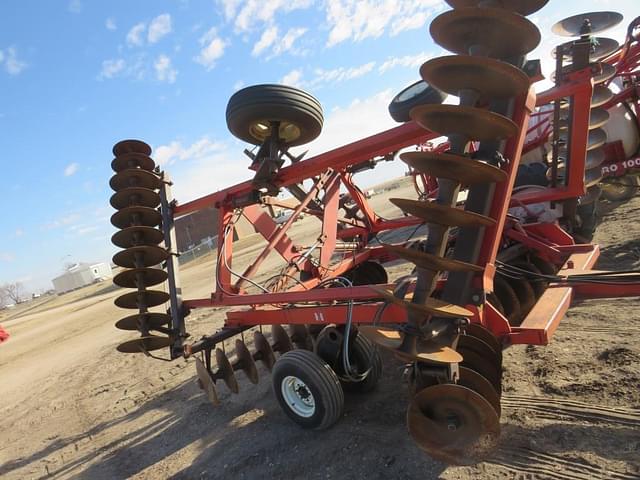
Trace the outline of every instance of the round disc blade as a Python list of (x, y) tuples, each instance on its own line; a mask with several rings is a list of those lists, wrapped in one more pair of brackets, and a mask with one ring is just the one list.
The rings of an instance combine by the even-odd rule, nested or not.
[(599, 199), (602, 193), (602, 188), (597, 184), (587, 188), (587, 193), (579, 198), (579, 205), (588, 205)]
[(603, 178), (602, 169), (599, 167), (598, 167), (585, 171), (585, 187), (588, 188), (598, 184)]
[(169, 337), (151, 336), (147, 336), (145, 337), (141, 337), (137, 339), (128, 341), (121, 344), (116, 347), (119, 352), (126, 353), (140, 353), (152, 351), (164, 348), (170, 346), (172, 342)]
[(161, 185), (161, 181), (158, 176), (151, 172), (137, 168), (132, 169), (127, 169), (115, 174), (110, 180), (109, 185), (115, 192), (126, 188), (133, 187), (146, 188), (154, 190), (159, 189)]
[(451, 464), (472, 464), (481, 460), (496, 447), (500, 431), (498, 415), (490, 403), (479, 394), (468, 388), (453, 384), (441, 384), (425, 388), (418, 393), (410, 403), (407, 414), (407, 423), (410, 434), (416, 443), (433, 458)]
[(454, 96), (458, 96), (462, 90), (474, 90), (483, 98), (507, 98), (519, 95), (527, 91), (531, 82), (528, 76), (521, 70), (516, 67), (504, 62), (484, 57), (477, 57), (464, 55), (437, 57), (428, 61), (421, 66), (420, 73), (424, 80), (438, 89)]
[(115, 157), (111, 163), (112, 170), (116, 172), (120, 172), (127, 169), (139, 168), (144, 170), (151, 171), (155, 168), (155, 164), (153, 160), (145, 154), (137, 153), (126, 153)]
[[(601, 128), (597, 128), (589, 131), (587, 142), (587, 150), (589, 151), (597, 148), (602, 146), (607, 140), (607, 136), (605, 131)], [(561, 142), (567, 143), (567, 132), (562, 132), (559, 137)]]
[(171, 318), (170, 315), (164, 313), (147, 312), (143, 313), (140, 313), (128, 316), (118, 321), (115, 325), (118, 329), (134, 331), (137, 330), (141, 330), (144, 326), (149, 330), (155, 330), (168, 324)]
[(552, 32), (560, 36), (575, 37), (586, 35), (594, 35), (604, 31), (618, 24), (623, 20), (623, 16), (619, 12), (604, 11), (599, 12), (592, 12), (575, 15), (564, 19), (558, 22), (552, 26)]
[(296, 346), (296, 348), (312, 351), (314, 350), (313, 339), (308, 330), (306, 325), (292, 324), (288, 326), (289, 332), (292, 343)]
[(138, 246), (129, 248), (117, 253), (112, 259), (113, 263), (119, 266), (127, 268), (135, 268), (150, 267), (156, 265), (165, 260), (169, 257), (169, 253), (163, 248), (156, 246)]
[(281, 325), (272, 325), (271, 329), (272, 337), (274, 342), (273, 346), (273, 350), (283, 354), (293, 349), (293, 345), (289, 336), (285, 330)]
[(423, 128), (442, 135), (461, 135), (470, 140), (491, 140), (504, 139), (514, 136), (518, 130), (516, 124), (511, 120), (499, 114), (479, 108), (444, 104), (442, 105), (420, 105), (411, 109), (410, 114), (411, 118)]
[[(617, 50), (620, 44), (616, 40), (604, 37), (596, 37), (591, 39), (592, 43), (591, 49), (589, 55), (589, 61), (594, 62), (608, 56)], [(569, 51), (570, 45), (574, 42), (568, 42), (563, 45), (565, 52)], [(571, 55), (565, 53), (564, 59), (571, 61)], [(555, 58), (557, 54), (557, 49), (552, 49), (552, 57)]]
[(471, 369), (477, 372), (487, 379), (498, 393), (501, 393), (501, 382), (500, 371), (496, 371), (496, 368), (494, 359), (482, 357), (474, 351), (469, 349), (458, 346), (457, 351), (462, 355), (463, 359), (460, 365)]
[(491, 226), (495, 224), (495, 220), (489, 217), (466, 211), (459, 208), (450, 207), (431, 202), (411, 200), (409, 199), (391, 198), (390, 201), (404, 212), (423, 219), (429, 222), (447, 226), (472, 227), (487, 226)]
[(477, 265), (455, 260), (426, 253), (418, 250), (396, 245), (384, 244), (383, 247), (387, 250), (419, 267), (433, 271), (468, 272), (481, 272), (485, 269)]
[(210, 374), (207, 370), (205, 365), (199, 358), (195, 357), (196, 372), (201, 386), (206, 393), (208, 398), (211, 403), (215, 406), (219, 405), (220, 403), (215, 387), (215, 384)]
[(168, 274), (164, 270), (148, 268), (136, 268), (118, 273), (113, 279), (114, 284), (126, 288), (141, 288), (153, 286), (161, 283), (168, 279)]
[(139, 226), (125, 228), (115, 233), (111, 239), (112, 243), (117, 246), (123, 248), (128, 248), (136, 246), (151, 245), (157, 245), (164, 241), (163, 233), (159, 230), (151, 227)]
[(474, 313), (460, 306), (451, 304), (434, 298), (427, 298), (426, 304), (419, 304), (406, 301), (395, 296), (391, 291), (382, 288), (374, 287), (370, 288), (379, 294), (386, 301), (400, 306), (406, 309), (420, 314), (429, 315), (435, 315), (448, 318), (472, 318)]
[(468, 388), (478, 393), (490, 403), (500, 418), (501, 410), (500, 397), (488, 380), (475, 371), (459, 365), (459, 371), (460, 377), (458, 383), (458, 385)]
[[(549, 0), (497, 0), (492, 3), (497, 7), (517, 13), (524, 16), (527, 16), (541, 9), (547, 4)], [(483, 0), (445, 0), (452, 8), (456, 9), (470, 7), (478, 7)]]
[(603, 148), (597, 148), (588, 151), (586, 158), (585, 169), (588, 170), (596, 167), (601, 165), (604, 161), (606, 157), (605, 152)]
[(254, 356), (255, 359), (262, 361), (266, 368), (271, 371), (276, 360), (274, 353), (272, 349), (265, 336), (259, 331), (254, 331), (254, 342), (256, 350), (256, 354)]
[(214, 376), (215, 378), (219, 378), (223, 380), (232, 393), (238, 394), (239, 390), (239, 387), (235, 376), (234, 371), (228, 359), (222, 350), (218, 348), (215, 352), (218, 369)]
[(535, 49), (540, 42), (540, 33), (537, 27), (530, 21), (522, 16), (506, 10), (497, 8), (467, 8), (445, 12), (435, 18), (430, 25), (430, 33), (434, 41), (444, 48), (456, 54), (465, 55), (470, 54), (470, 48), (480, 46), (488, 50), (487, 56), (495, 58), (508, 58), (522, 56)]
[(447, 153), (442, 154), (433, 152), (405, 152), (400, 155), (401, 159), (416, 171), (427, 174), (432, 176), (445, 178), (457, 181), (464, 185), (472, 185), (481, 183), (500, 182), (504, 181), (507, 177), (506, 172), (496, 167), (478, 160), (471, 159), (463, 156)]
[(478, 337), (470, 335), (460, 335), (458, 338), (458, 348), (464, 350), (472, 350), (482, 357), (485, 358), (491, 362), (496, 372), (498, 372), (499, 377), (501, 377), (500, 373), (502, 368), (502, 357), (501, 353), (496, 353), (494, 349), (487, 343)]
[(160, 198), (159, 194), (150, 189), (135, 187), (130, 187), (121, 190), (112, 195), (110, 202), (113, 208), (120, 210), (127, 207), (134, 206), (142, 206), (152, 208), (156, 208), (160, 203)]
[[(612, 78), (616, 73), (616, 68), (612, 65), (607, 63), (601, 62), (594, 62), (590, 64), (591, 72), (592, 70), (594, 84), (602, 83)], [(569, 65), (564, 66), (562, 70), (564, 74), (574, 71), (574, 66), (571, 64), (567, 64)], [(551, 75), (551, 80), (555, 82), (555, 71)]]
[(158, 211), (152, 208), (136, 206), (131, 207), (127, 207), (113, 214), (111, 218), (111, 223), (116, 227), (122, 229), (134, 226), (142, 226), (153, 227), (157, 226), (161, 223), (162, 217)]
[(477, 323), (470, 323), (465, 327), (466, 331), (466, 334), (477, 338), (483, 341), (490, 347), (500, 360), (502, 359), (502, 345), (496, 336), (489, 330), (485, 327)]
[(603, 105), (613, 98), (614, 94), (608, 87), (601, 85), (594, 86), (591, 103), (591, 108), (594, 109), (599, 106)]
[(609, 113), (606, 109), (602, 108), (593, 108), (590, 112), (589, 129), (593, 129), (602, 127), (603, 125), (607, 123), (610, 117)]
[(255, 362), (250, 352), (243, 341), (237, 338), (235, 345), (236, 347), (237, 363), (233, 366), (236, 370), (236, 366), (244, 372), (251, 383), (257, 384), (259, 378)]
[(169, 294), (165, 292), (149, 290), (148, 291), (132, 292), (125, 294), (115, 299), (114, 303), (117, 307), (131, 309), (146, 308), (156, 306), (166, 303), (170, 298)]
[(128, 153), (140, 153), (144, 155), (151, 155), (151, 147), (147, 144), (139, 140), (132, 139), (128, 139), (119, 142), (115, 144), (112, 151), (113, 151), (114, 156), (117, 156)]

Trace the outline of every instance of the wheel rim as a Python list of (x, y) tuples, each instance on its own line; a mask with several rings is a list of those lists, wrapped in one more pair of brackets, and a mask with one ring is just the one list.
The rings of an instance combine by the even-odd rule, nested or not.
[[(279, 127), (278, 135), (280, 139), (287, 143), (291, 143), (300, 137), (301, 132), (298, 126), (290, 122), (282, 121)], [(271, 126), (270, 122), (264, 121), (259, 121), (251, 124), (249, 128), (251, 136), (262, 142), (271, 135)]]
[(281, 391), (284, 399), (291, 410), (297, 415), (306, 418), (310, 418), (316, 411), (315, 400), (308, 386), (301, 380), (297, 377), (293, 376), (286, 376), (281, 383)]

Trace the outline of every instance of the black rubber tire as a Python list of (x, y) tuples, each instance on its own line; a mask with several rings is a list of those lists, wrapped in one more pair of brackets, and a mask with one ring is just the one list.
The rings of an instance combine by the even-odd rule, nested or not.
[[(540, 297), (544, 292), (547, 288), (548, 282), (541, 279), (532, 277), (532, 278), (527, 279), (534, 291), (536, 299)], [(519, 261), (515, 261), (510, 263), (510, 265), (529, 271), (535, 274), (543, 274), (533, 263), (528, 262), (525, 260), (521, 260)]]
[(388, 276), (386, 271), (380, 263), (368, 260), (362, 263), (345, 273), (344, 277), (348, 278), (353, 284), (355, 286), (378, 284), (386, 284), (388, 281)]
[(518, 325), (518, 322), (521, 318), (521, 306), (518, 297), (508, 282), (498, 275), (494, 276), (494, 292), (503, 308), (504, 314), (511, 325)]
[(401, 91), (393, 98), (388, 107), (390, 116), (397, 122), (402, 123), (411, 121), (410, 111), (414, 106), (429, 104), (441, 104), (446, 98), (446, 94), (427, 84), (423, 79), (412, 84)]
[(265, 84), (247, 87), (236, 92), (229, 100), (226, 111), (226, 122), (231, 133), (240, 140), (257, 145), (263, 144), (264, 139), (256, 136), (252, 131), (251, 126), (256, 123), (274, 121), (286, 122), (295, 125), (299, 130), (299, 136), (286, 142), (286, 146), (294, 146), (306, 144), (318, 137), (322, 129), (323, 123), (323, 115), (322, 108), (318, 100), (308, 93), (290, 86), (271, 84)]
[[(292, 420), (303, 428), (308, 429), (322, 430), (328, 428), (337, 422), (342, 415), (344, 406), (344, 395), (341, 385), (337, 376), (330, 366), (314, 353), (304, 350), (293, 350), (284, 354), (277, 360), (273, 370), (272, 381), (274, 392), (277, 400), (285, 414)], [(313, 396), (315, 403), (315, 411), (310, 417), (304, 417), (293, 411), (283, 397), (281, 385), (287, 376), (294, 376), (303, 381)]]
[(525, 279), (514, 279), (508, 278), (507, 280), (517, 296), (521, 307), (519, 323), (523, 321), (526, 316), (536, 303), (536, 296), (535, 291), (530, 283)]
[(638, 182), (636, 176), (625, 175), (620, 177), (613, 177), (602, 182), (602, 197), (611, 202), (619, 202), (631, 199), (638, 191)]
[(343, 389), (346, 392), (363, 394), (371, 391), (375, 388), (382, 373), (382, 360), (378, 351), (375, 347), (368, 339), (358, 333), (349, 352), (351, 366), (355, 368), (358, 373), (363, 373), (369, 369), (369, 372), (365, 378), (359, 382), (341, 381)]

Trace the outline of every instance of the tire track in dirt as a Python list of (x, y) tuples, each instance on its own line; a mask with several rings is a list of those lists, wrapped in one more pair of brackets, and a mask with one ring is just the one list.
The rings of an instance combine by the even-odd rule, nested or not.
[(620, 335), (637, 335), (640, 331), (640, 327), (635, 327), (631, 325), (627, 325), (624, 329), (616, 326), (604, 326), (584, 324), (575, 324), (568, 322), (564, 322), (560, 325), (568, 331), (574, 332), (603, 333), (610, 334), (614, 333)]

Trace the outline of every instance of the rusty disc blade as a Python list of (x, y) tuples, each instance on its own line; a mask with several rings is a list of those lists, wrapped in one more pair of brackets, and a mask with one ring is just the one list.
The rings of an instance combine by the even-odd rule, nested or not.
[[(500, 8), (514, 12), (524, 16), (527, 16), (541, 9), (547, 4), (549, 0), (496, 0), (492, 3), (495, 8)], [(484, 0), (445, 0), (451, 7), (455, 9), (471, 7), (478, 7)]]
[(110, 187), (116, 192), (125, 188), (135, 187), (144, 188), (155, 190), (159, 189), (161, 185), (161, 181), (159, 177), (153, 173), (139, 168), (135, 168), (131, 169), (127, 169), (113, 175), (109, 183)]
[[(590, 130), (588, 134), (587, 145), (587, 150), (589, 151), (600, 147), (605, 144), (607, 140), (607, 136), (605, 131), (601, 128), (595, 128), (597, 129)], [(567, 132), (561, 132), (559, 137), (560, 141), (566, 144), (567, 142)]]
[(252, 355), (243, 341), (237, 338), (235, 344), (236, 348), (237, 362), (233, 365), (234, 369), (239, 368), (244, 372), (251, 383), (257, 384), (259, 379), (257, 368)]
[(152, 312), (145, 312), (128, 316), (119, 320), (115, 325), (118, 329), (131, 331), (140, 330), (144, 327), (149, 330), (155, 330), (166, 325), (170, 322), (171, 318), (169, 314)]
[(254, 331), (254, 342), (256, 350), (256, 354), (254, 354), (254, 358), (261, 361), (269, 371), (271, 371), (276, 361), (274, 353), (272, 349), (265, 336), (259, 331)]
[(408, 310), (421, 314), (428, 315), (436, 315), (440, 317), (453, 318), (472, 318), (474, 313), (460, 306), (452, 304), (433, 298), (427, 298), (425, 304), (418, 304), (400, 299), (393, 295), (391, 291), (382, 288), (374, 287), (370, 287), (388, 302), (401, 306)]
[(441, 384), (425, 388), (414, 397), (409, 406), (407, 414), (407, 423), (410, 434), (414, 440), (424, 451), (437, 460), (452, 464), (470, 465), (480, 461), (495, 449), (500, 434), (499, 417), (489, 402), (479, 394), (464, 386), (452, 384)]
[(477, 338), (481, 340), (487, 344), (501, 361), (502, 359), (502, 344), (494, 334), (489, 330), (485, 327), (477, 323), (469, 323), (465, 328), (466, 334)]
[(119, 266), (127, 268), (137, 268), (150, 267), (156, 265), (165, 260), (169, 257), (169, 253), (163, 248), (156, 246), (138, 246), (129, 248), (117, 253), (112, 259), (113, 263)]
[(167, 292), (148, 290), (146, 291), (136, 291), (125, 294), (115, 299), (114, 304), (121, 308), (134, 309), (151, 307), (160, 305), (167, 302), (170, 298), (170, 296)]
[(201, 386), (206, 393), (208, 398), (211, 403), (215, 406), (219, 405), (220, 403), (215, 387), (215, 383), (203, 362), (199, 358), (195, 357), (196, 372)]
[(155, 167), (155, 163), (149, 156), (139, 153), (126, 153), (116, 157), (112, 160), (111, 165), (112, 170), (118, 173), (124, 170), (139, 168), (151, 172)]
[(469, 350), (476, 352), (480, 356), (489, 360), (492, 364), (494, 369), (498, 374), (498, 378), (501, 378), (502, 360), (502, 356), (501, 352), (496, 352), (493, 347), (478, 337), (470, 335), (458, 335), (458, 341), (457, 348), (464, 351)]
[(293, 349), (293, 345), (289, 336), (285, 330), (281, 325), (271, 325), (271, 331), (274, 344), (272, 345), (273, 351), (280, 352), (278, 353), (283, 354)]
[(113, 279), (113, 284), (126, 288), (141, 288), (153, 286), (161, 283), (168, 279), (168, 274), (163, 270), (148, 268), (134, 268), (134, 269), (123, 271), (116, 275)]
[(164, 241), (163, 233), (159, 230), (151, 227), (140, 226), (126, 228), (115, 233), (111, 239), (112, 243), (117, 246), (123, 248), (128, 248), (136, 246), (151, 245), (157, 245)]
[(602, 193), (602, 189), (599, 184), (595, 184), (588, 188), (585, 195), (579, 197), (579, 205), (588, 205), (598, 200)]
[(561, 36), (574, 37), (585, 35), (594, 35), (617, 25), (623, 20), (623, 16), (619, 12), (605, 11), (592, 12), (575, 15), (564, 19), (554, 24), (551, 29), (553, 33)]
[(154, 336), (150, 335), (125, 342), (120, 344), (116, 347), (119, 352), (124, 353), (139, 353), (148, 352), (164, 348), (169, 346), (172, 344), (172, 340), (168, 337)]
[(111, 218), (112, 225), (121, 229), (134, 226), (141, 226), (154, 227), (160, 225), (162, 218), (161, 213), (152, 208), (137, 206), (130, 207), (127, 207), (113, 214)]
[[(589, 65), (591, 69), (593, 77), (594, 84), (599, 84), (604, 82), (610, 79), (615, 76), (616, 72), (616, 67), (610, 64), (602, 62), (594, 62)], [(572, 63), (564, 66), (562, 70), (563, 74), (571, 73), (576, 70)], [(556, 72), (552, 72), (550, 79), (555, 82)]]
[(540, 42), (541, 37), (538, 28), (530, 21), (522, 16), (504, 9), (494, 8), (467, 8), (445, 12), (435, 18), (430, 25), (430, 33), (434, 41), (444, 48), (456, 54), (465, 55), (469, 54), (472, 47), (482, 47), (486, 50), (487, 56), (494, 58), (508, 58), (522, 56), (535, 49)]
[(142, 206), (152, 208), (156, 208), (160, 203), (160, 198), (159, 194), (152, 190), (138, 187), (129, 187), (114, 193), (110, 199), (110, 203), (112, 207), (118, 210), (132, 206)]
[(216, 361), (218, 368), (217, 372), (214, 374), (214, 378), (219, 378), (223, 380), (232, 393), (238, 394), (239, 390), (239, 387), (235, 376), (234, 371), (228, 359), (224, 353), (221, 349), (217, 348), (215, 352), (216, 357)]
[(506, 172), (496, 167), (478, 160), (471, 159), (463, 156), (449, 153), (421, 152), (406, 152), (399, 155), (401, 159), (416, 171), (436, 177), (446, 178), (457, 181), (464, 185), (472, 185), (481, 183), (500, 182), (504, 181), (507, 177)]
[(409, 199), (391, 198), (390, 201), (404, 212), (433, 223), (446, 226), (472, 227), (487, 226), (491, 226), (496, 223), (492, 218), (457, 208), (442, 205), (432, 202), (411, 200)]
[(403, 338), (402, 333), (397, 330), (386, 328), (367, 325), (365, 326), (360, 326), (358, 331), (366, 338), (375, 344), (392, 352), (406, 362), (412, 362), (416, 361), (448, 364), (461, 362), (462, 358), (460, 354), (451, 348), (447, 346), (434, 341), (418, 341), (416, 347), (416, 355), (412, 355), (399, 350)]
[[(611, 54), (617, 50), (620, 44), (616, 40), (604, 37), (591, 37), (591, 47), (589, 55), (589, 62), (595, 62)], [(568, 42), (562, 45), (561, 45), (566, 53), (574, 42)], [(556, 59), (557, 52), (557, 48), (552, 49), (552, 57)], [(564, 59), (571, 61), (571, 55), (565, 53)]]
[(314, 350), (313, 337), (309, 333), (308, 329), (306, 325), (296, 324), (292, 324), (288, 326), (289, 332), (292, 343), (296, 346), (296, 348), (312, 351)]
[(605, 152), (603, 148), (595, 148), (587, 152), (585, 164), (585, 169), (588, 170), (596, 167), (601, 165), (604, 161), (606, 157)]
[(610, 117), (609, 113), (606, 109), (602, 108), (593, 108), (590, 112), (589, 129), (593, 129), (601, 127), (607, 123)]
[(468, 272), (482, 272), (485, 268), (473, 264), (430, 254), (414, 249), (406, 248), (405, 246), (384, 244), (385, 249), (421, 268), (427, 269), (433, 271)]
[(442, 135), (461, 135), (470, 140), (477, 140), (481, 141), (503, 139), (514, 136), (518, 130), (516, 124), (511, 120), (499, 114), (480, 108), (444, 104), (442, 105), (420, 105), (411, 109), (410, 114), (411, 118), (423, 128)]
[(527, 91), (531, 82), (528, 76), (520, 69), (510, 64), (497, 60), (484, 57), (477, 57), (465, 55), (455, 55), (435, 58), (428, 61), (421, 66), (420, 71), (421, 76), (427, 83), (444, 92), (458, 97), (462, 90), (475, 90), (482, 99), (505, 98), (517, 96)]
[(498, 393), (501, 393), (501, 370), (496, 370), (495, 357), (491, 358), (484, 357), (480, 355), (473, 350), (459, 346), (455, 349), (462, 355), (463, 359), (460, 365), (471, 369), (477, 372), (487, 379)]
[(459, 371), (460, 377), (458, 381), (458, 385), (468, 388), (479, 394), (489, 402), (496, 412), (499, 418), (501, 413), (500, 395), (495, 390), (489, 381), (480, 374), (472, 370), (462, 366), (459, 366)]
[(603, 175), (601, 167), (597, 167), (592, 169), (585, 171), (585, 187), (588, 188), (598, 184), (603, 179)]
[(591, 104), (591, 108), (593, 109), (602, 105), (603, 105), (613, 98), (614, 94), (609, 88), (603, 85), (596, 85), (593, 89)]
[(140, 153), (146, 155), (150, 155), (152, 150), (149, 145), (139, 140), (132, 139), (128, 139), (119, 142), (115, 144), (112, 151), (115, 157), (127, 153)]

